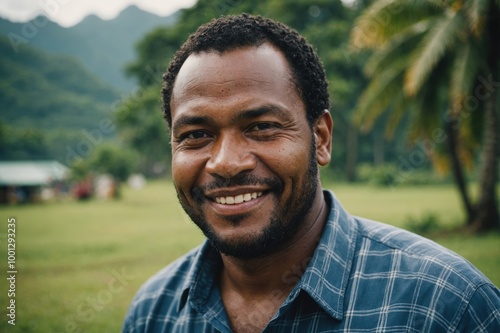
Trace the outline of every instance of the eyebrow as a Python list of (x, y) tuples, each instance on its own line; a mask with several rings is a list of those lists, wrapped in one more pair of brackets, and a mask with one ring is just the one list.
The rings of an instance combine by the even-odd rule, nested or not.
[[(233, 124), (243, 120), (249, 120), (247, 119), (257, 118), (264, 115), (273, 115), (283, 119), (287, 119), (288, 117), (287, 113), (281, 108), (275, 105), (268, 104), (270, 105), (265, 105), (255, 108), (241, 111), (234, 115), (230, 121)], [(213, 123), (212, 117), (195, 115), (196, 116), (188, 115), (182, 115), (175, 121), (172, 127), (172, 132), (174, 133), (180, 130), (183, 126), (198, 125), (209, 124)]]
[(257, 118), (264, 115), (273, 115), (283, 119), (289, 118), (287, 116), (287, 112), (275, 105), (264, 105), (254, 109), (244, 110), (240, 112), (233, 117), (232, 122), (235, 123), (239, 121), (248, 119)]
[(184, 126), (197, 125), (206, 124), (211, 122), (210, 118), (205, 116), (198, 116), (182, 115), (175, 121), (172, 127), (172, 132), (174, 133)]

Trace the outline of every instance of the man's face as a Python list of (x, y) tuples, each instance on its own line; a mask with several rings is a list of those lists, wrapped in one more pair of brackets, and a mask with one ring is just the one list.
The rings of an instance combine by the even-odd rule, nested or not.
[(243, 258), (259, 257), (273, 252), (285, 245), (296, 234), (309, 211), (318, 189), (318, 177), (314, 136), (306, 117), (305, 106), (292, 82), (288, 63), (282, 53), (268, 44), (257, 47), (242, 48), (220, 54), (215, 52), (205, 52), (189, 56), (183, 65), (176, 80), (171, 101), (172, 117), (172, 167), (174, 184), (181, 204), (187, 213), (219, 251), (228, 255)]

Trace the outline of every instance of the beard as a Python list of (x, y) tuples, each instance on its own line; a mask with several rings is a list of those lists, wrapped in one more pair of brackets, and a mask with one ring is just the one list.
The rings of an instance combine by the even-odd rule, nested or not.
[[(250, 235), (242, 239), (225, 239), (219, 236), (204, 215), (201, 209), (197, 209), (185, 203), (178, 194), (179, 200), (184, 210), (192, 220), (201, 230), (216, 250), (226, 255), (242, 259), (250, 259), (264, 257), (278, 251), (286, 246), (303, 224), (306, 217), (310, 211), (318, 189), (318, 167), (315, 160), (316, 150), (314, 138), (310, 150), (309, 162), (306, 176), (301, 184), (292, 184), (291, 195), (282, 208), (276, 206), (270, 217), (269, 221), (259, 234)], [(207, 199), (203, 193), (209, 190), (225, 187), (252, 185), (265, 185), (270, 188), (268, 195), (273, 195), (278, 199), (284, 191), (284, 183), (278, 177), (266, 178), (261, 178), (245, 173), (241, 173), (230, 179), (216, 177), (212, 182), (203, 186), (193, 188), (191, 194), (197, 206), (201, 207)], [(249, 216), (245, 214), (227, 217), (226, 219), (230, 224), (237, 226)], [(302, 189), (300, 194), (293, 195)]]

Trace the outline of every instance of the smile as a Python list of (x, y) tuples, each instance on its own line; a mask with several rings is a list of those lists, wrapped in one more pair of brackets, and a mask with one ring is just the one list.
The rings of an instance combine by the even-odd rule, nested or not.
[(251, 192), (253, 193), (248, 193), (242, 194), (235, 196), (229, 196), (215, 197), (215, 201), (220, 204), (229, 205), (233, 205), (238, 204), (256, 199), (262, 195), (262, 192)]

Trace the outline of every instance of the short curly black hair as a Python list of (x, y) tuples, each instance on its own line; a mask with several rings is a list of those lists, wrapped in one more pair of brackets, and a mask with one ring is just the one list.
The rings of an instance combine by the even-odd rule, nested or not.
[(328, 89), (328, 83), (323, 65), (313, 47), (296, 31), (282, 23), (260, 16), (255, 16), (244, 13), (236, 16), (227, 16), (215, 19), (199, 27), (195, 33), (191, 34), (187, 40), (174, 55), (163, 78), (162, 96), (163, 100), (163, 116), (170, 128), (172, 124), (170, 103), (175, 80), (183, 64), (190, 55), (208, 51), (224, 52), (244, 47), (259, 46), (267, 42), (276, 47), (284, 54), (292, 70), (292, 79), (306, 107), (308, 123), (312, 125), (314, 121), (328, 109), (330, 105)]

